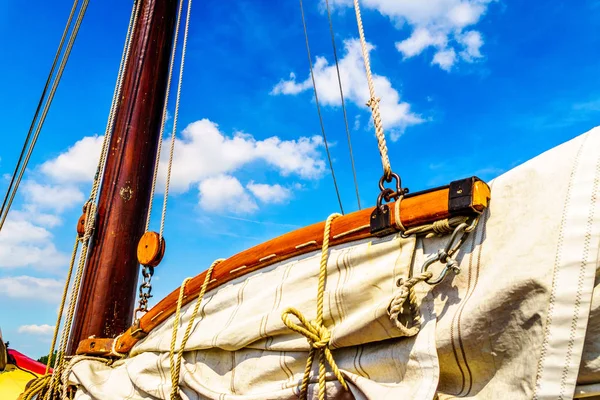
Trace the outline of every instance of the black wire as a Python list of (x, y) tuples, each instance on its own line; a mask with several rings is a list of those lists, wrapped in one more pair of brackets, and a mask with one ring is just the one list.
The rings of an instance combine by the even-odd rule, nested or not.
[(358, 206), (359, 210), (362, 209), (360, 199), (357, 177), (354, 160), (351, 140), (351, 136), (349, 128), (346, 109), (343, 90), (340, 73), (337, 53), (337, 49), (335, 41), (335, 36), (332, 23), (332, 19), (328, 0), (326, 0), (326, 5), (328, 18), (331, 37), (334, 57), (336, 66), (339, 88), (344, 119), (351, 162), (354, 182), (355, 187)]
[(19, 170), (35, 125), (37, 119), (42, 106), (55, 69), (64, 45), (65, 40), (73, 19), (77, 6), (79, 0), (75, 0), (73, 5), (56, 53), (49, 73), (32, 120), (18, 160), (13, 173), (2, 204), (0, 208), (0, 217), (3, 215), (7, 201)]
[(32, 139), (27, 150), (27, 154), (20, 169), (14, 188), (7, 196), (10, 195), (8, 202), (0, 217), (0, 232), (6, 220), (6, 219), (29, 161), (42, 128), (49, 109), (54, 97), (55, 92), (59, 84), (74, 43), (90, 0), (84, 0), (78, 14), (73, 30), (70, 35), (68, 44), (61, 60), (60, 67), (54, 80), (52, 86), (49, 96), (45, 103), (43, 111)]
[(303, 1), (299, 0), (302, 19), (304, 31), (311, 76), (314, 92), (315, 98), (321, 129), (326, 151), (332, 175), (333, 181), (339, 204), (340, 208), (342, 214), (344, 214), (341, 198), (335, 175), (331, 157), (328, 145), (323, 121), (319, 103), (316, 85), (313, 70), (313, 65), (310, 50), (307, 29), (304, 12), (303, 5)]

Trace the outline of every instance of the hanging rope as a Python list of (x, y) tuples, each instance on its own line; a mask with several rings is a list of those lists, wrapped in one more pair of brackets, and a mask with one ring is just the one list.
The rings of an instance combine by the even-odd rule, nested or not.
[(350, 132), (347, 115), (343, 90), (340, 71), (334, 32), (329, 4), (329, 0), (326, 0), (326, 6), (332, 44), (334, 58), (335, 62), (339, 88), (341, 103), (345, 125), (351, 163), (356, 194), (358, 206), (359, 210), (362, 209), (360, 199), (357, 177), (355, 166)]
[[(2, 205), (0, 215), (0, 231), (1, 231), (11, 207), (15, 197), (37, 141), (56, 91), (58, 87), (78, 33), (89, 2), (89, 0), (84, 0), (79, 11), (76, 21), (70, 36), (56, 75), (52, 84), (52, 86), (36, 128), (28, 148), (17, 178), (14, 179), (20, 164), (23, 157), (24, 150), (31, 135), (31, 127), (28, 134), (16, 168), (11, 179), (11, 183), (8, 190)], [(59, 54), (64, 44), (64, 32), (57, 53)], [(56, 63), (56, 55), (49, 78), (50, 79)], [(71, 25), (72, 15), (70, 15), (66, 29)], [(33, 125), (37, 116), (39, 110), (39, 106), (31, 125)], [(48, 81), (42, 95), (42, 99), (47, 89)], [(76, 1), (74, 7), (78, 6)], [(9, 190), (12, 186), (12, 191)]]
[(366, 73), (370, 96), (367, 106), (371, 108), (381, 160), (386, 181), (390, 182), (392, 172), (388, 154), (387, 146), (381, 118), (379, 106), (380, 99), (376, 97), (370, 64), (369, 52), (367, 47), (359, 4), (358, 0), (354, 0), (354, 5), (360, 40)]
[[(170, 149), (160, 225), (158, 236), (158, 242), (163, 246), (163, 239), (170, 183), (176, 138), (176, 133), (179, 111), (182, 83), (186, 52), (191, 12), (192, 1), (188, 0), (180, 66), (176, 96), (176, 100), (171, 137)], [(152, 208), (158, 176), (162, 143), (167, 116), (167, 110), (177, 47), (183, 6), (184, 2), (180, 1), (179, 6), (174, 37), (172, 46), (172, 50), (168, 73), (167, 85), (164, 102), (159, 137), (158, 149), (155, 161), (149, 207), (147, 212), (145, 233), (142, 240), (149, 231), (150, 221), (152, 213)], [(138, 312), (147, 312), (148, 299), (153, 296), (150, 295), (151, 287), (151, 279), (154, 267), (150, 267), (152, 272), (146, 275), (145, 271), (148, 266), (144, 265), (144, 280), (140, 287), (139, 294), (138, 307), (135, 311), (134, 316), (134, 324), (138, 317)]]
[(192, 0), (188, 0), (188, 6), (187, 10), (184, 34), (180, 67), (176, 99), (175, 109), (173, 117), (173, 125), (171, 137), (170, 153), (169, 157), (165, 187), (165, 191), (162, 210), (160, 228), (159, 234), (161, 238), (163, 236), (169, 190), (174, 153), (174, 149), (176, 140), (176, 131), (178, 119), (182, 84), (186, 52), (190, 20), (191, 12)]
[(172, 390), (170, 396), (171, 400), (176, 400), (180, 399), (179, 390), (179, 380), (182, 356), (186, 345), (191, 333), (192, 327), (202, 302), (205, 293), (212, 276), (213, 270), (220, 263), (225, 259), (216, 259), (211, 265), (207, 271), (202, 287), (197, 299), (181, 343), (179, 348), (176, 353), (176, 345), (178, 328), (185, 290), (186, 285), (191, 278), (186, 278), (183, 282), (180, 288), (175, 317), (173, 324), (172, 335), (169, 355), (171, 376)]
[(335, 175), (330, 152), (326, 136), (325, 129), (321, 112), (313, 69), (313, 64), (311, 55), (306, 22), (304, 12), (303, 1), (299, 0), (301, 13), (304, 32), (311, 77), (315, 98), (315, 100), (319, 118), (322, 136), (323, 138), (327, 156), (337, 197), (342, 215), (344, 212), (340, 194)]
[[(184, 2), (180, 0), (178, 9), (178, 13), (176, 21), (174, 37), (172, 45), (172, 51), (169, 66), (167, 84), (161, 120), (161, 125), (157, 152), (155, 162), (150, 198), (151, 200), (148, 208), (145, 231), (148, 233), (152, 211), (153, 203), (158, 175), (160, 158), (161, 154), (164, 131), (167, 119), (169, 98), (176, 53), (178, 41), (182, 11)], [(162, 238), (163, 229), (161, 225), (160, 238)], [(172, 162), (172, 156), (169, 161)]]
[[(291, 307), (284, 310), (281, 317), (284, 324), (292, 330), (306, 337), (310, 347), (309, 353), (301, 386), (300, 399), (306, 399), (312, 366), (316, 353), (318, 353), (319, 359), (319, 374), (318, 378), (319, 386), (319, 400), (325, 400), (326, 378), (326, 363), (329, 364), (334, 374), (344, 389), (348, 390), (345, 380), (333, 358), (331, 351), (328, 346), (331, 335), (330, 331), (323, 324), (324, 300), (324, 296), (327, 273), (327, 265), (329, 254), (329, 244), (332, 220), (342, 215), (338, 214), (332, 214), (327, 219), (325, 223), (320, 265), (318, 286), (317, 293), (317, 311), (316, 320), (312, 321), (308, 321), (300, 311)], [(298, 324), (291, 319), (292, 314), (301, 322)]]

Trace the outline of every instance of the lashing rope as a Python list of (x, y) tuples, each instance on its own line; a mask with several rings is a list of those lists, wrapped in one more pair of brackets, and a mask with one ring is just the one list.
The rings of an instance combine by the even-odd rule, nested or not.
[(176, 311), (173, 325), (169, 356), (172, 388), (170, 396), (171, 400), (176, 400), (180, 399), (179, 388), (179, 381), (182, 357), (185, 347), (190, 336), (194, 321), (200, 308), (204, 295), (211, 280), (212, 275), (214, 268), (225, 259), (217, 259), (210, 266), (206, 273), (204, 281), (197, 299), (181, 343), (178, 350), (176, 352), (176, 345), (178, 328), (185, 290), (187, 283), (193, 278), (186, 278), (181, 285), (178, 298)]
[[(310, 348), (301, 386), (300, 399), (307, 399), (308, 388), (312, 366), (316, 353), (318, 353), (319, 359), (319, 374), (318, 378), (319, 386), (319, 400), (325, 400), (326, 380), (326, 363), (328, 363), (337, 379), (344, 389), (348, 390), (348, 387), (343, 376), (336, 363), (329, 348), (330, 332), (323, 324), (324, 296), (327, 273), (327, 265), (329, 254), (329, 245), (332, 220), (342, 215), (338, 214), (331, 214), (327, 219), (325, 223), (320, 265), (318, 286), (317, 293), (317, 311), (316, 320), (312, 321), (308, 321), (300, 311), (292, 307), (290, 307), (283, 311), (281, 318), (283, 322), (287, 327), (296, 332), (301, 334), (307, 338)], [(292, 320), (291, 316), (294, 316), (301, 322), (298, 324)]]

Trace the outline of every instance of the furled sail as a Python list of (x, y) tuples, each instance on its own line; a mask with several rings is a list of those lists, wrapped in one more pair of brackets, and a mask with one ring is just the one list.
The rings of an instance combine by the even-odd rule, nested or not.
[[(323, 313), (329, 349), (348, 389), (334, 376), (332, 363), (325, 363), (327, 399), (442, 399), (458, 397), (477, 399), (566, 399), (600, 392), (600, 286), (597, 280), (600, 257), (600, 128), (596, 128), (523, 164), (491, 182), (493, 200), (457, 256), (462, 273), (450, 276), (435, 287), (421, 281), (414, 286), (414, 307), (405, 308), (400, 315), (400, 326), (390, 319), (389, 306), (398, 292), (398, 284), (420, 274), (423, 263), (447, 243), (449, 237), (407, 236), (396, 233), (380, 238), (370, 238), (332, 247), (329, 251)], [(282, 319), (282, 312), (292, 306), (310, 320), (315, 318), (320, 251), (313, 251), (247, 274), (206, 293), (185, 346), (177, 385), (183, 399), (297, 399), (310, 347), (306, 337), (289, 329)], [(76, 399), (168, 399), (173, 389), (170, 364), (172, 333), (176, 316), (171, 316), (136, 344), (126, 357), (111, 364), (81, 356), (71, 360), (68, 382), (77, 387)], [(195, 304), (182, 307), (175, 343), (181, 343)], [(319, 363), (315, 361), (308, 385), (308, 398), (317, 398)], [(418, 313), (417, 323), (412, 322), (412, 312)]]

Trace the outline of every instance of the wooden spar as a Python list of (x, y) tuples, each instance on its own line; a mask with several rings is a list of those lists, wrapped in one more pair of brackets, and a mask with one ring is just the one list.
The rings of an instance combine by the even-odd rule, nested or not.
[(91, 336), (102, 337), (113, 337), (125, 331), (131, 324), (133, 314), (139, 268), (136, 253), (137, 244), (145, 229), (145, 222), (149, 203), (163, 107), (177, 10), (177, 0), (141, 0), (139, 16), (132, 38), (129, 66), (125, 69), (122, 93), (116, 111), (116, 119), (99, 199), (97, 222), (83, 279), (73, 327), (69, 342), (69, 354), (73, 354), (79, 342)]
[[(320, 222), (303, 228), (263, 243), (229, 258), (215, 267), (207, 290), (212, 290), (233, 280), (283, 260), (318, 250), (322, 244), (324, 223)], [(405, 228), (415, 227), (452, 216), (449, 205), (451, 194), (448, 186), (409, 195), (400, 204), (399, 217), (395, 207), (397, 203), (390, 204), (391, 220), (396, 231), (401, 229), (396, 220), (397, 215)], [(137, 326), (133, 326), (120, 337), (114, 347), (119, 352), (129, 352), (138, 340), (169, 318), (175, 312), (179, 289), (176, 289), (145, 314)], [(371, 208), (345, 215), (334, 220), (331, 227), (331, 246), (371, 237), (370, 228)], [(490, 189), (484, 182), (476, 181), (473, 185), (469, 201), (459, 215), (475, 215), (482, 212), (488, 206), (491, 194)], [(76, 353), (98, 356), (110, 356), (115, 339), (98, 337), (91, 339), (84, 339), (79, 345)], [(189, 281), (185, 287), (183, 304), (194, 301), (206, 276), (206, 270)]]

